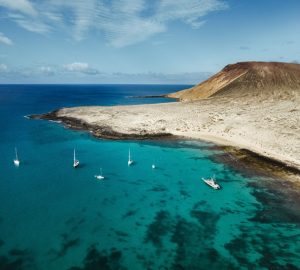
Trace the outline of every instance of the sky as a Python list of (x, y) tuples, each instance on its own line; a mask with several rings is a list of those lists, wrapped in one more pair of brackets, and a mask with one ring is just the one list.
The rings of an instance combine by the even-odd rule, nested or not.
[(294, 0), (42, 0), (0, 0), (0, 83), (130, 83), (195, 84), (207, 78), (229, 64), (241, 61), (263, 61), (300, 62), (300, 0)]

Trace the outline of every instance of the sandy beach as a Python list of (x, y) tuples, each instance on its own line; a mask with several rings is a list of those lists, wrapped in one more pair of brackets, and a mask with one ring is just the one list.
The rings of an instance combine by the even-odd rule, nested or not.
[(123, 134), (129, 138), (149, 137), (157, 135), (161, 136), (170, 134), (186, 138), (199, 139), (217, 143), (223, 145), (229, 145), (239, 148), (247, 149), (266, 157), (280, 161), (289, 166), (300, 169), (300, 107), (299, 97), (296, 95), (291, 98), (276, 100), (245, 98), (239, 100), (223, 97), (218, 97), (192, 102), (181, 102), (147, 105), (123, 106), (104, 107), (96, 106), (64, 108), (42, 117), (54, 120), (60, 120), (72, 128), (76, 122), (76, 128), (88, 129), (98, 137), (107, 137), (103, 131), (109, 129), (112, 139), (116, 133), (116, 138)]

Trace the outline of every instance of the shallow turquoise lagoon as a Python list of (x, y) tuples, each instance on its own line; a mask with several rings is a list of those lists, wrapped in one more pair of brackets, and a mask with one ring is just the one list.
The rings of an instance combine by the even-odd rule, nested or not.
[[(72, 269), (218, 269), (300, 269), (300, 211), (297, 203), (299, 192), (281, 179), (263, 176), (253, 171), (251, 175), (221, 162), (219, 157), (227, 155), (211, 143), (193, 141), (112, 141), (95, 139), (87, 133), (68, 130), (56, 123), (43, 121), (34, 121), (23, 118), (25, 114), (46, 112), (62, 106), (131, 104), (169, 101), (162, 99), (133, 99), (133, 95), (160, 94), (180, 89), (184, 86), (117, 86), (0, 86), (1, 121), (0, 152), (0, 269), (39, 269), (43, 270)], [(200, 178), (215, 175), (222, 187), (220, 191), (211, 190)], [(12, 162), (16, 145), (18, 149), (21, 163), (20, 168), (15, 168)], [(75, 147), (81, 164), (77, 170), (72, 167), (73, 151)], [(129, 147), (135, 164), (127, 167)], [(106, 179), (98, 180), (93, 176), (100, 172), (101, 167)], [(151, 168), (152, 163), (156, 165), (156, 170)]]

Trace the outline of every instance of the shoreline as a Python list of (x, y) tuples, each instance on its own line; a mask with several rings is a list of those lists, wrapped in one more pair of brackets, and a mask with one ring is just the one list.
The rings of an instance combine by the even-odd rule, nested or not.
[(170, 140), (179, 139), (179, 137), (169, 133), (159, 133), (151, 134), (147, 133), (141, 134), (136, 134), (132, 133), (130, 134), (122, 133), (114, 131), (111, 127), (107, 126), (97, 126), (89, 124), (84, 121), (71, 117), (60, 117), (55, 114), (60, 110), (56, 110), (49, 113), (38, 115), (29, 115), (25, 117), (29, 119), (40, 120), (46, 120), (56, 122), (63, 125), (69, 129), (86, 131), (92, 134), (96, 138), (100, 139), (117, 140), (157, 140), (166, 139)]
[(225, 139), (221, 137), (217, 137), (213, 135), (204, 135), (196, 138), (191, 138), (213, 143), (223, 148), (227, 148), (230, 147), (243, 152), (247, 152), (247, 154), (260, 160), (269, 163), (269, 164), (281, 167), (289, 171), (296, 173), (300, 175), (300, 167), (284, 161), (279, 158), (281, 157), (272, 156), (268, 154), (266, 154), (265, 150), (259, 150), (249, 147), (248, 145), (238, 144), (234, 142)]
[[(136, 133), (124, 133), (116, 131), (109, 125), (99, 125), (88, 123), (82, 119), (79, 119), (75, 117), (69, 117), (60, 115), (60, 110), (56, 110), (49, 113), (38, 115), (29, 115), (28, 119), (38, 119), (52, 121), (62, 124), (66, 127), (75, 130), (80, 130), (90, 132), (95, 138), (114, 140), (175, 140), (186, 139), (199, 140), (213, 143), (230, 154), (232, 154), (239, 159), (240, 153), (245, 154), (261, 163), (273, 166), (285, 171), (287, 175), (290, 173), (300, 175), (300, 166), (295, 166), (292, 164), (283, 160), (277, 156), (267, 155), (266, 152), (255, 149), (248, 145), (239, 144), (224, 138), (221, 136), (215, 136), (215, 134), (204, 134), (198, 133), (197, 136), (187, 136), (180, 134), (174, 134), (167, 132), (162, 132), (150, 133), (145, 130), (140, 131)], [(230, 147), (232, 151), (227, 151)]]

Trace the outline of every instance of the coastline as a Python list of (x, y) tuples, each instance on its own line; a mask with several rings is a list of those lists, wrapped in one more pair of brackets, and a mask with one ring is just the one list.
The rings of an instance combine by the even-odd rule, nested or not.
[(33, 115), (29, 118), (59, 121), (69, 128), (89, 131), (93, 136), (106, 139), (127, 140), (168, 139), (177, 139), (181, 138), (201, 140), (215, 143), (221, 146), (230, 146), (238, 149), (250, 151), (263, 159), (267, 159), (272, 163), (280, 164), (289, 171), (300, 172), (300, 149), (299, 140), (300, 128), (296, 124), (300, 119), (298, 111), (300, 107), (296, 100), (292, 101), (270, 101), (264, 100), (260, 103), (251, 103), (248, 99), (237, 101), (224, 98), (215, 98), (194, 102), (182, 103), (176, 102), (160, 104), (103, 107), (95, 106), (65, 108), (41, 115)]
[[(227, 140), (221, 137), (217, 137), (212, 135), (205, 135), (197, 137), (197, 139), (205, 141), (214, 143), (225, 149), (226, 148), (230, 147), (236, 149), (245, 153), (260, 160), (274, 165), (279, 166), (289, 171), (296, 173), (300, 175), (300, 165), (297, 165), (297, 163), (286, 162), (282, 156), (278, 155), (269, 153), (264, 149), (259, 149), (251, 145), (251, 143), (247, 144), (239, 144), (233, 141)], [(191, 138), (194, 139), (196, 138)]]
[(146, 133), (143, 134), (133, 133), (128, 134), (115, 131), (109, 126), (99, 126), (91, 124), (76, 118), (72, 117), (57, 116), (56, 113), (60, 110), (56, 110), (49, 113), (44, 114), (40, 115), (30, 115), (25, 117), (29, 119), (42, 120), (46, 120), (58, 123), (62, 123), (66, 127), (75, 130), (89, 131), (94, 137), (101, 139), (118, 140), (145, 140), (150, 139), (148, 140), (169, 139), (176, 139), (180, 137), (174, 135), (170, 133), (156, 133), (152, 134)]

